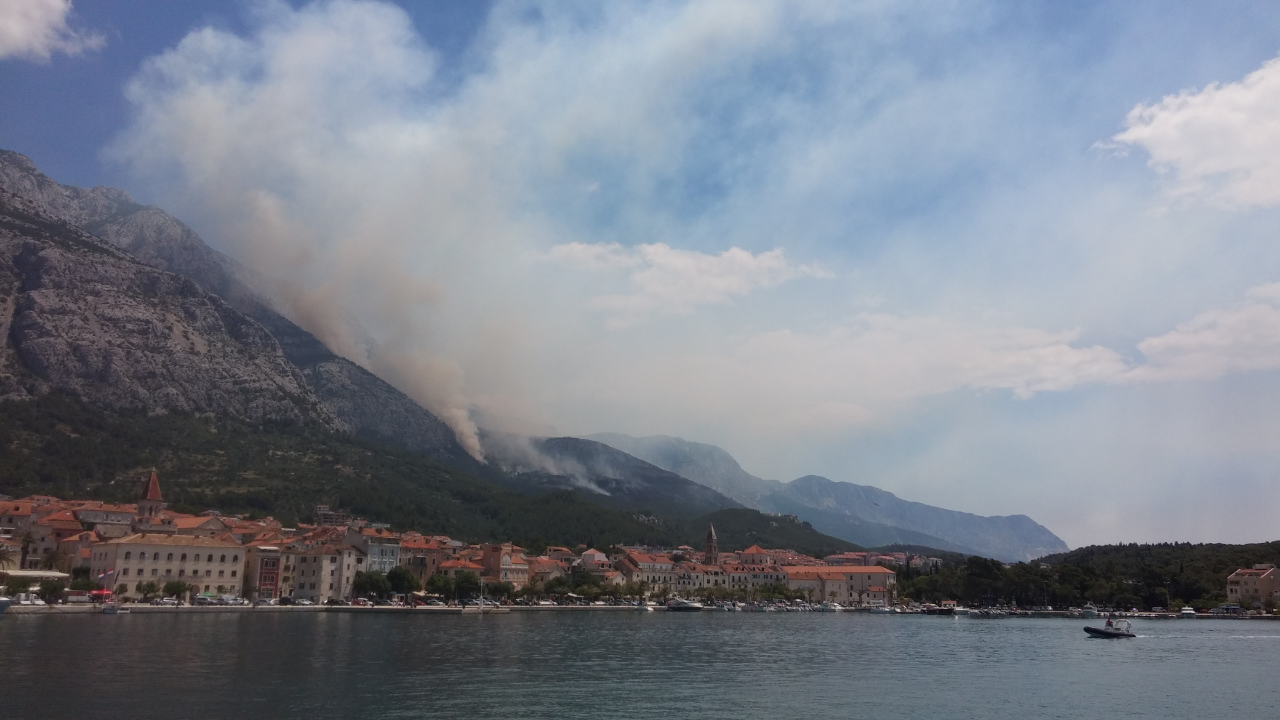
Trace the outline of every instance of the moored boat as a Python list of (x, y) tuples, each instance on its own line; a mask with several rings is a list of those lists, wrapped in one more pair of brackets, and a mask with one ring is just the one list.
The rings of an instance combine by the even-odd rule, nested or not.
[(1197, 614), (1193, 607), (1188, 606), (1184, 606), (1179, 613), (1178, 617), (1181, 618), (1193, 619), (1197, 618)]
[(667, 603), (667, 611), (688, 612), (698, 612), (702, 611), (704, 606), (700, 602), (676, 598)]
[(1094, 618), (1098, 617), (1098, 612), (1096, 606), (1091, 603), (1088, 603), (1081, 608), (1081, 616), (1085, 618)]
[(130, 610), (117, 602), (106, 602), (102, 608), (102, 614), (109, 615), (129, 614)]

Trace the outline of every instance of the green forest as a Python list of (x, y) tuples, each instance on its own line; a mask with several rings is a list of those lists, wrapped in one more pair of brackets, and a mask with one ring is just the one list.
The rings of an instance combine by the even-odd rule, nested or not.
[(254, 517), (272, 516), (287, 526), (313, 520), (313, 507), (321, 503), (398, 529), (445, 535), (469, 541), (509, 540), (536, 551), (549, 545), (612, 545), (633, 544), (701, 546), (709, 521), (722, 528), (723, 549), (741, 549), (753, 543), (822, 554), (856, 547), (822, 534), (805, 524), (765, 516), (755, 510), (726, 510), (696, 519), (669, 518), (659, 523), (646, 522), (627, 511), (602, 506), (583, 494), (568, 490), (523, 494), (475, 474), (449, 467), (414, 453), (374, 444), (318, 426), (292, 423), (254, 425), (240, 420), (175, 413), (154, 415), (100, 411), (67, 394), (54, 393), (35, 400), (0, 402), (0, 493), (16, 497), (40, 493), (64, 498), (127, 502), (136, 501), (141, 479), (153, 466), (159, 470), (166, 501), (173, 510), (195, 513), (211, 510)]
[(959, 600), (972, 605), (1016, 603), (1019, 607), (1036, 606), (1072, 607), (1091, 602), (1103, 606), (1128, 609), (1175, 608), (1188, 604), (1203, 612), (1226, 602), (1226, 579), (1234, 570), (1262, 563), (1280, 564), (1280, 542), (1242, 545), (1174, 543), (1092, 546), (1007, 567), (1001, 562), (973, 556), (932, 571), (903, 570), (899, 574), (900, 594), (921, 601)]

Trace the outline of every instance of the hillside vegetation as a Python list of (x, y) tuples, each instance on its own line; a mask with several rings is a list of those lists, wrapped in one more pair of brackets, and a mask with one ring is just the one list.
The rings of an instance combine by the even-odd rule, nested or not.
[(766, 548), (785, 548), (816, 557), (863, 549), (852, 543), (820, 533), (807, 523), (785, 516), (766, 515), (751, 509), (722, 509), (697, 519), (685, 540), (686, 544), (701, 550), (705, 542), (707, 525), (715, 524), (719, 547), (721, 551), (745, 549), (753, 544)]
[(239, 420), (174, 413), (156, 415), (98, 410), (69, 395), (55, 392), (35, 400), (0, 402), (0, 492), (12, 496), (47, 494), (65, 498), (134, 502), (140, 477), (153, 466), (159, 469), (169, 507), (193, 513), (215, 508), (221, 512), (274, 517), (287, 525), (311, 520), (315, 504), (326, 504), (399, 529), (445, 534), (465, 540), (511, 540), (535, 550), (549, 545), (691, 544), (700, 548), (709, 522), (716, 522), (723, 550), (742, 549), (754, 543), (815, 553), (829, 553), (856, 547), (805, 526), (747, 510), (725, 510), (698, 518), (637, 519), (638, 513), (602, 506), (580, 492), (564, 490), (523, 493), (502, 486), (485, 477), (446, 466), (412, 452), (385, 447), (305, 423), (254, 424)]
[(909, 597), (922, 600), (958, 599), (969, 603), (996, 602), (1016, 602), (1020, 605), (1078, 606), (1088, 602), (1120, 608), (1180, 607), (1187, 603), (1202, 611), (1226, 601), (1226, 579), (1233, 571), (1260, 563), (1280, 564), (1280, 542), (1240, 545), (1175, 543), (1144, 545), (1089, 546), (1065, 553), (1048, 556), (1035, 563), (1020, 563), (1010, 566), (975, 556), (959, 564), (928, 573), (904, 572), (900, 577), (902, 591)]

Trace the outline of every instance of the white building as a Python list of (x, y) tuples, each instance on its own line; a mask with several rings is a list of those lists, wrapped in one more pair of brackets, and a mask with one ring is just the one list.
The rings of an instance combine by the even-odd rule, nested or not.
[(336, 545), (329, 544), (295, 552), (293, 556), (292, 595), (296, 599), (306, 599), (321, 605), (330, 599), (350, 599), (352, 592), (352, 583), (355, 573), (366, 569), (365, 557), (357, 548), (347, 545)]
[(94, 545), (91, 549), (90, 576), (121, 595), (140, 593), (137, 587), (147, 582), (154, 582), (162, 589), (166, 582), (183, 581), (192, 585), (195, 593), (239, 594), (243, 585), (244, 548), (232, 541), (213, 538), (162, 534), (135, 534)]
[(384, 529), (364, 527), (366, 528), (348, 528), (345, 543), (357, 549), (367, 558), (367, 566), (360, 569), (371, 572), (376, 570), (385, 574), (399, 565), (402, 536)]

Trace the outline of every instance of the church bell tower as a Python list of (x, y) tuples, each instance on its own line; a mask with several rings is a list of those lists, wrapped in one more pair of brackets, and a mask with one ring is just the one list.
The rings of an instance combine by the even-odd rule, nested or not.
[(711, 524), (707, 533), (704, 563), (708, 565), (719, 565), (718, 548), (718, 543), (713, 523)]

